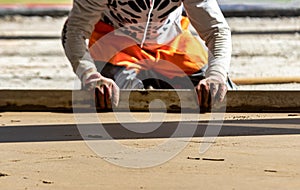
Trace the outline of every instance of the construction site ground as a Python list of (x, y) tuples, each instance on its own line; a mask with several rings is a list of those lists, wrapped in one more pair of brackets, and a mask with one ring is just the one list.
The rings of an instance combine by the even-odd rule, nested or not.
[[(227, 113), (224, 118), (224, 124), (218, 138), (211, 145), (205, 153), (199, 153), (200, 147), (205, 141), (205, 137), (195, 137), (190, 140), (186, 147), (173, 158), (162, 164), (147, 168), (128, 168), (110, 163), (110, 160), (127, 159), (127, 155), (120, 153), (114, 157), (106, 158), (100, 154), (96, 154), (80, 137), (76, 125), (76, 121), (73, 114), (61, 113), (30, 113), (6, 112), (0, 114), (1, 147), (0, 162), (0, 189), (147, 189), (264, 189), (299, 189), (300, 166), (299, 162), (300, 156), (300, 115), (288, 113), (282, 114), (270, 114), (254, 113), (250, 114), (232, 113)], [(168, 140), (167, 138), (159, 137), (136, 139), (129, 136), (114, 140), (126, 146), (137, 148), (151, 147)], [(115, 118), (113, 113), (102, 113), (97, 116), (102, 118), (103, 124), (112, 127), (119, 125)], [(172, 125), (178, 125), (180, 114), (168, 114), (163, 121)], [(149, 117), (148, 113), (134, 113), (135, 117), (142, 127)], [(206, 126), (211, 114), (201, 114), (199, 121)], [(142, 167), (148, 159), (143, 157), (133, 162), (140, 163)], [(153, 153), (153, 161), (161, 155)], [(183, 142), (185, 138), (175, 138), (179, 142)], [(99, 145), (105, 145), (106, 140), (102, 140)]]
[[(207, 141), (202, 135), (197, 135), (188, 141), (187, 146), (175, 156), (164, 163), (147, 168), (133, 168), (114, 165), (110, 161), (126, 160), (128, 155), (120, 153), (108, 158), (100, 154), (96, 154), (81, 137), (77, 127), (78, 122), (73, 113), (35, 112), (1, 112), (0, 120), (0, 189), (105, 189), (252, 189), (300, 189), (300, 113), (226, 113), (224, 117), (224, 124), (215, 142)], [(59, 37), (65, 18), (37, 17), (26, 17), (15, 16), (0, 18), (0, 89), (74, 89), (74, 80), (78, 80), (73, 73), (70, 65), (63, 52)], [(246, 77), (298, 77), (300, 72), (299, 55), (300, 39), (299, 35), (300, 23), (299, 16), (289, 18), (227, 18), (233, 32), (233, 54), (230, 74), (231, 78)], [(208, 125), (211, 118), (210, 113), (190, 115), (186, 121), (182, 121), (181, 114), (169, 113), (161, 117), (167, 133), (181, 122), (196, 123), (200, 131)], [(121, 137), (111, 140), (129, 147), (136, 148), (152, 147), (170, 139), (163, 134), (159, 134), (146, 138), (135, 138), (121, 134), (122, 130), (115, 130), (116, 135)], [(238, 86), (240, 89), (261, 90), (300, 90), (299, 83)], [(141, 128), (154, 124), (159, 121), (149, 119), (149, 113), (124, 113), (122, 118), (127, 118), (128, 114), (133, 115), (137, 120), (136, 125)], [(106, 128), (120, 126), (120, 122), (115, 117), (115, 113), (98, 113), (101, 122)], [(142, 166), (149, 158), (142, 157), (133, 161)], [(209, 149), (203, 153), (199, 153), (200, 146), (209, 143)], [(185, 137), (174, 137), (175, 141), (184, 143)], [(109, 141), (100, 139), (98, 144), (104, 146)], [(160, 155), (154, 153), (151, 158), (158, 159)], [(161, 112), (155, 116), (162, 116)]]

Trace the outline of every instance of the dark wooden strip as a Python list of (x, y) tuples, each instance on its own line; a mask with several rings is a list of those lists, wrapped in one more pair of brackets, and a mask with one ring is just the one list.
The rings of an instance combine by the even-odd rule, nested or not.
[[(92, 109), (94, 102), (92, 97), (88, 92), (76, 90), (75, 91), (67, 90), (0, 90), (0, 111), (72, 111), (73, 108), (80, 109)], [(176, 91), (172, 90), (136, 90), (132, 91), (126, 90), (122, 90), (121, 93), (119, 107), (115, 110), (124, 111), (149, 111), (149, 107), (153, 110), (161, 111), (164, 110), (177, 112), (183, 109), (186, 110), (194, 110), (198, 109), (195, 94), (193, 90), (180, 90)], [(300, 112), (300, 91), (229, 91), (227, 94), (226, 105), (226, 112)]]

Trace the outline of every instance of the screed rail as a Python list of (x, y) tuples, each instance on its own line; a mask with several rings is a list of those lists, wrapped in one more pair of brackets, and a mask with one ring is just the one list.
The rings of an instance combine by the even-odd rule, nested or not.
[[(94, 101), (90, 93), (78, 90), (0, 90), (0, 111), (57, 111), (68, 112), (73, 110), (73, 108), (79, 110), (81, 109), (86, 110), (93, 109)], [(120, 101), (118, 107), (114, 110), (127, 111), (149, 111), (149, 108), (155, 110), (173, 111), (177, 112), (183, 109), (188, 110), (198, 109), (197, 102), (194, 90), (132, 90), (121, 90)], [(229, 112), (300, 112), (300, 91), (230, 91), (227, 93), (226, 106), (226, 111)]]

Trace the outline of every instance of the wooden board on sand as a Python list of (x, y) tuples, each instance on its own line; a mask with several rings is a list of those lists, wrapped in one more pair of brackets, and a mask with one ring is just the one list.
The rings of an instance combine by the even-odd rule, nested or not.
[[(80, 109), (90, 109), (94, 103), (93, 99), (88, 92), (77, 90), (0, 90), (0, 111), (72, 111), (73, 108)], [(197, 109), (197, 101), (193, 90), (126, 90), (121, 90), (120, 103), (116, 110), (131, 111), (149, 111), (149, 107), (155, 110), (165, 110), (179, 112), (177, 111), (191, 109), (189, 110)], [(229, 112), (300, 112), (300, 91), (230, 91), (227, 93), (226, 106), (226, 111)]]

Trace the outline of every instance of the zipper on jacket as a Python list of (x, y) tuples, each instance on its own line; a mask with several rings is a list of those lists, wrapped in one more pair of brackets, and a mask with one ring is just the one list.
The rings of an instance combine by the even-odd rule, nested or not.
[(156, 0), (150, 0), (150, 8), (149, 10), (146, 24), (143, 36), (140, 46), (142, 48), (145, 42), (147, 35), (148, 30), (151, 17), (151, 13), (152, 14), (155, 1)]

